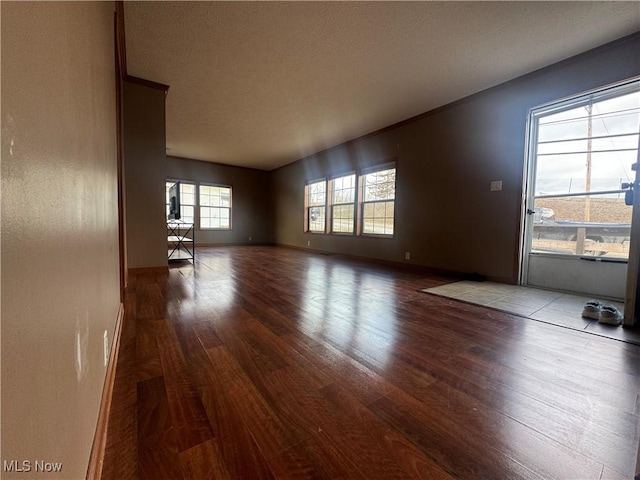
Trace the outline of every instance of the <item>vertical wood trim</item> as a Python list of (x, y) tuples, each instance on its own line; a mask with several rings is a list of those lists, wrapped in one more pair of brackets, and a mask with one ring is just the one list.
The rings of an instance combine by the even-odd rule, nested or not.
[(115, 3), (116, 25), (117, 29), (116, 34), (116, 40), (118, 48), (118, 56), (117, 58), (121, 74), (121, 78), (127, 76), (126, 44), (125, 34), (124, 13), (124, 4), (122, 0), (116, 0)]
[(307, 233), (310, 231), (309, 228), (309, 204), (308, 200), (309, 194), (309, 189), (308, 184), (305, 184), (304, 191), (304, 218), (303, 233)]
[(89, 480), (101, 480), (103, 463), (106, 445), (108, 427), (108, 423), (116, 371), (124, 313), (124, 306), (121, 302), (119, 309), (111, 348), (109, 361), (106, 372), (96, 430), (92, 446), (86, 478)]
[(333, 199), (334, 183), (333, 179), (329, 179), (331, 180), (326, 180), (326, 187), (325, 208), (326, 212), (325, 213), (325, 232), (330, 234), (334, 233), (332, 228), (333, 224)]
[(364, 198), (364, 192), (363, 181), (364, 175), (358, 171), (357, 177), (357, 189), (356, 222), (355, 229), (356, 227), (355, 235), (361, 235), (362, 233), (363, 220), (362, 219), (364, 212), (364, 206), (363, 202)]
[(124, 314), (124, 296), (127, 283), (127, 261), (125, 237), (124, 180), (122, 120), (122, 80), (126, 74), (126, 53), (124, 31), (124, 9), (122, 0), (116, 0), (114, 4), (114, 54), (115, 76), (116, 126), (116, 155), (117, 179), (119, 263), (120, 301), (106, 374), (103, 386), (99, 413), (87, 471), (86, 479), (99, 480), (101, 477), (107, 437), (108, 422), (112, 396)]
[(123, 80), (127, 74), (125, 33), (124, 28), (124, 13), (123, 2), (120, 0), (115, 2), (114, 38), (115, 52), (116, 84), (116, 121), (117, 143), (117, 181), (119, 245), (120, 301), (124, 302), (124, 292), (128, 282), (126, 239), (126, 228), (125, 205), (123, 136), (122, 99)]

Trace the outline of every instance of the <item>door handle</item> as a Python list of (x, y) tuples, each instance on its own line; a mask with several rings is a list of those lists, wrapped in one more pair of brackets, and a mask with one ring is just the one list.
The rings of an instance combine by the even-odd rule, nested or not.
[[(625, 205), (630, 206), (632, 206), (634, 202), (633, 203), (634, 193), (634, 188), (636, 185), (635, 181), (630, 183), (623, 183), (621, 184), (621, 188), (625, 190)], [(633, 164), (636, 165), (638, 164)]]
[(526, 212), (528, 215), (533, 215), (535, 214), (535, 210), (529, 209), (527, 209)]

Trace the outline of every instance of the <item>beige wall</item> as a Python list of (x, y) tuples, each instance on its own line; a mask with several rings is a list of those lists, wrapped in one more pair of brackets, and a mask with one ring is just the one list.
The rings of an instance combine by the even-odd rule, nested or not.
[[(119, 305), (119, 293), (113, 14), (113, 3), (1, 3), (2, 53), (2, 135), (1, 340), (2, 422), (1, 429), (2, 461), (31, 461), (32, 471), (20, 474), (3, 473), (2, 478), (52, 478), (77, 479), (85, 477), (98, 414), (105, 372), (103, 361), (103, 334), (106, 330), (111, 343)], [(63, 462), (63, 473), (40, 475), (34, 471), (36, 461)]]
[[(404, 252), (411, 252), (410, 263), (442, 270), (467, 273), (478, 272), (493, 279), (511, 282), (517, 281), (526, 120), (529, 109), (541, 104), (640, 74), (640, 34), (555, 65), (440, 109), (397, 127), (317, 154), (274, 171), (272, 180), (275, 214), (275, 242), (305, 248), (310, 240), (312, 249), (363, 256), (404, 263)], [(396, 232), (393, 239), (386, 239), (308, 234), (303, 233), (304, 183), (308, 181), (385, 162), (390, 159), (397, 160)], [(492, 180), (503, 180), (503, 191), (490, 192)]]
[(167, 156), (167, 170), (166, 175), (168, 179), (215, 184), (227, 185), (232, 187), (232, 229), (227, 231), (215, 230), (200, 230), (196, 224), (196, 244), (263, 244), (270, 243), (272, 238), (272, 217), (269, 182), (270, 173), (263, 171)]
[(167, 266), (167, 239), (165, 205), (166, 142), (165, 117), (165, 91), (155, 88), (125, 81), (123, 95), (123, 129), (126, 224), (127, 268), (143, 268)]

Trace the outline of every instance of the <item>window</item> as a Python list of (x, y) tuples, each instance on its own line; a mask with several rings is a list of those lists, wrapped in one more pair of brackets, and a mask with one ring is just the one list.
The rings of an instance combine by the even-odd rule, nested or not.
[(200, 229), (231, 229), (231, 187), (204, 185), (199, 185), (200, 217)]
[(319, 182), (311, 183), (306, 186), (306, 231), (317, 233), (325, 233), (326, 229), (326, 181), (321, 181)]
[(337, 178), (331, 181), (331, 187), (332, 191), (331, 200), (331, 231), (334, 233), (353, 233), (354, 229), (355, 209), (354, 211), (355, 199), (355, 174), (349, 175)]
[(377, 170), (372, 169), (363, 174), (355, 173), (334, 178), (328, 181), (317, 181), (305, 185), (305, 208), (304, 231), (312, 233), (326, 233), (328, 229), (331, 234), (350, 234), (384, 236), (390, 237), (394, 235), (396, 174), (395, 163), (389, 163)]
[[(187, 223), (194, 223), (195, 199), (195, 184), (189, 182), (179, 181), (180, 185), (180, 206), (181, 220)], [(178, 181), (166, 181), (166, 219), (169, 215), (169, 188)]]
[(395, 182), (396, 176), (396, 169), (392, 168), (369, 173), (361, 176), (362, 200), (361, 211), (362, 221), (361, 234), (385, 235), (390, 236), (394, 233)]

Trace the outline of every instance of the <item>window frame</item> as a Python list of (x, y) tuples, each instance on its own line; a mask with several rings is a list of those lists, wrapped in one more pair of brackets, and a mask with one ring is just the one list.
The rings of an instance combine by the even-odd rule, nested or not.
[[(206, 182), (198, 182), (197, 194), (198, 206), (198, 230), (205, 231), (229, 231), (233, 230), (233, 187), (230, 185)], [(202, 187), (220, 188), (229, 189), (229, 206), (227, 207), (220, 205), (203, 205), (201, 198), (202, 192)], [(206, 216), (205, 218), (202, 214), (202, 208), (228, 209), (229, 227), (204, 227), (202, 223), (204, 218), (212, 219), (216, 217)]]
[[(364, 237), (390, 238), (394, 238), (396, 229), (396, 217), (395, 213), (396, 201), (397, 179), (397, 164), (392, 162), (362, 170), (358, 178), (358, 235)], [(364, 211), (367, 204), (388, 203), (391, 202), (393, 207), (392, 234), (385, 233), (365, 232), (365, 218)], [(365, 201), (366, 176), (389, 170), (394, 170), (393, 189), (393, 198), (389, 199), (375, 200), (369, 200)], [(390, 218), (386, 216), (382, 218)]]
[[(357, 207), (358, 201), (358, 175), (354, 170), (353, 172), (342, 174), (331, 178), (328, 183), (328, 187), (327, 198), (331, 200), (328, 203), (328, 216), (329, 233), (334, 235), (355, 236), (357, 233), (357, 221), (358, 211)], [(352, 218), (351, 231), (336, 231), (334, 224), (335, 215), (334, 212), (335, 207), (347, 207), (352, 206)], [(353, 187), (349, 187), (349, 189), (353, 189), (353, 199), (349, 202), (335, 202), (334, 193), (336, 191), (335, 186), (335, 181), (346, 178), (348, 177), (353, 177)]]
[[(327, 206), (328, 200), (328, 181), (324, 178), (311, 181), (305, 182), (304, 197), (304, 232), (314, 234), (327, 234), (328, 216), (328, 210)], [(311, 225), (312, 217), (310, 212), (312, 208), (320, 208), (324, 209), (324, 215), (323, 230), (312, 230)], [(324, 183), (324, 202), (322, 205), (316, 204), (311, 205), (310, 197), (311, 193), (310, 188), (313, 185), (320, 184)]]
[[(304, 208), (303, 233), (346, 236), (395, 239), (396, 228), (397, 172), (398, 168), (397, 159), (391, 159), (383, 163), (365, 168), (350, 171), (327, 177), (318, 178), (306, 181), (304, 187)], [(334, 207), (342, 207), (351, 205), (351, 202), (338, 203), (334, 202), (335, 181), (340, 179), (354, 175), (353, 228), (351, 232), (334, 231)], [(385, 214), (382, 218), (387, 220), (392, 218), (391, 233), (364, 232), (364, 217), (366, 205), (375, 203), (391, 203), (394, 212), (389, 216)], [(387, 170), (394, 170), (393, 185), (393, 197), (376, 200), (364, 200), (366, 195), (365, 182), (367, 176), (375, 173), (383, 172)], [(314, 206), (324, 209), (324, 215), (323, 230), (314, 230), (310, 229), (311, 210)], [(310, 186), (319, 183), (324, 183), (324, 203), (318, 203), (311, 205), (310, 196)]]
[[(165, 181), (165, 188), (166, 192), (165, 199), (165, 204), (166, 210), (165, 217), (166, 221), (169, 221), (168, 217), (169, 211), (168, 191), (170, 186), (176, 183), (180, 183), (180, 195), (181, 217), (179, 220), (184, 222), (184, 217), (182, 210), (184, 206), (188, 206), (193, 207), (193, 222), (185, 222), (186, 223), (192, 223), (196, 226), (197, 212), (197, 182), (193, 181), (176, 179), (167, 178)], [(194, 202), (193, 204), (184, 202), (183, 199), (184, 192), (182, 188), (185, 184), (194, 186), (193, 198)]]
[[(521, 264), (521, 279), (526, 282), (529, 272), (529, 262), (534, 257), (565, 258), (580, 258), (607, 255), (607, 250), (585, 249), (586, 242), (596, 237), (595, 242), (628, 244), (628, 239), (623, 239), (624, 235), (619, 235), (615, 242), (606, 240), (606, 236), (617, 236), (610, 231), (603, 233), (589, 231), (589, 227), (597, 227), (599, 221), (580, 212), (579, 217), (567, 218), (561, 213), (557, 221), (569, 220), (582, 224), (583, 237), (578, 241), (578, 232), (568, 241), (576, 241), (575, 247), (559, 250), (539, 248), (538, 240), (548, 240), (543, 236), (535, 237), (544, 226), (542, 222), (542, 209), (552, 208), (547, 202), (559, 199), (583, 199), (585, 211), (592, 199), (605, 198), (609, 195), (617, 195), (619, 200), (628, 190), (619, 185), (626, 179), (621, 176), (628, 173), (627, 179), (631, 184), (636, 176), (632, 168), (627, 172), (622, 171), (620, 177), (599, 177), (596, 173), (598, 163), (603, 164), (598, 155), (617, 156), (616, 163), (623, 165), (633, 164), (638, 155), (637, 140), (632, 143), (633, 147), (616, 147), (604, 149), (597, 147), (576, 147), (576, 150), (549, 152), (543, 145), (594, 141), (597, 145), (602, 140), (612, 143), (621, 137), (638, 137), (640, 133), (634, 127), (633, 131), (613, 131), (605, 126), (605, 133), (595, 128), (599, 118), (619, 114), (628, 109), (599, 112), (589, 111), (576, 118), (548, 120), (555, 115), (569, 113), (589, 106), (596, 107), (605, 102), (640, 93), (640, 77), (634, 77), (621, 82), (605, 86), (546, 103), (530, 110), (527, 119), (527, 133), (523, 205), (528, 214), (523, 216), (520, 243), (523, 252)], [(540, 174), (544, 164), (539, 157), (585, 155), (583, 162), (588, 165), (590, 155), (594, 174), (567, 177), (568, 186), (554, 189), (540, 188), (546, 178)], [(572, 136), (548, 137), (540, 133), (542, 129), (551, 125), (565, 123), (571, 120), (584, 121), (584, 128), (587, 132), (580, 135), (572, 132)], [(628, 256), (608, 255), (611, 261), (628, 263), (629, 249)], [(623, 160), (618, 154), (631, 150), (634, 154)], [(573, 184), (573, 179), (584, 180), (584, 186), (577, 182), (577, 189)], [(593, 122), (593, 131), (588, 126), (590, 117)], [(633, 219), (629, 218), (629, 225), (633, 225)], [(609, 186), (607, 180), (614, 180)], [(630, 208), (630, 218), (634, 214)], [(622, 220), (619, 225), (627, 224)]]

